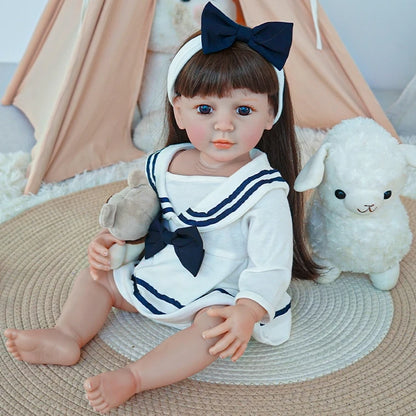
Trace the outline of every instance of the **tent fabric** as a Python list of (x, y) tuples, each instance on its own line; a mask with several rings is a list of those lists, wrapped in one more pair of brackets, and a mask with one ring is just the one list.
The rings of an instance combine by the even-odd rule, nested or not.
[(397, 130), (400, 135), (411, 136), (416, 133), (416, 73), (394, 103), (390, 106), (386, 112), (395, 125)]
[[(85, 170), (92, 170), (121, 161), (130, 161), (144, 154), (133, 146), (131, 138), (131, 123), (140, 88), (156, 0), (125, 1), (111, 0), (49, 0), (25, 54), (2, 100), (3, 105), (13, 104), (25, 113), (34, 127), (37, 143), (34, 148), (25, 193), (36, 193), (42, 182), (56, 182), (73, 176)], [(297, 126), (319, 129), (327, 129), (344, 119), (360, 116), (372, 117), (396, 137), (394, 129), (320, 6), (318, 6), (319, 33), (322, 39), (322, 51), (316, 48), (316, 25), (309, 0), (239, 0), (237, 4), (238, 20), (253, 26), (269, 20), (283, 20), (295, 22), (292, 51), (284, 69), (290, 85)]]
[(156, 0), (127, 1), (107, 0), (82, 1), (49, 0), (31, 42), (3, 99), (3, 104), (13, 104), (25, 113), (34, 127), (37, 143), (32, 150), (32, 161), (25, 193), (37, 193), (42, 181), (56, 182), (73, 176), (85, 170), (92, 170), (122, 161), (129, 161), (144, 155), (131, 142), (131, 123), (139, 91)]

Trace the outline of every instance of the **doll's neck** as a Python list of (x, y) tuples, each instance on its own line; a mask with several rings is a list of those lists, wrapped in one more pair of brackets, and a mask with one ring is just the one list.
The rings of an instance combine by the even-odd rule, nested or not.
[(232, 161), (220, 162), (212, 161), (206, 158), (204, 154), (195, 149), (187, 149), (176, 154), (173, 159), (169, 167), (169, 172), (182, 175), (189, 176), (197, 175), (204, 176), (210, 176), (229, 177), (243, 166), (251, 161), (250, 155), (244, 155)]

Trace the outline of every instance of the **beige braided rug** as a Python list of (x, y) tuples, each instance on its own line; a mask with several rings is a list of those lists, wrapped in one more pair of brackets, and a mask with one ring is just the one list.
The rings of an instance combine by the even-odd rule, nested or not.
[[(416, 345), (415, 341), (416, 319), (416, 244), (401, 264), (401, 276), (398, 286), (390, 292), (381, 292), (373, 288), (365, 276), (346, 275), (331, 285), (318, 285), (308, 282), (294, 282), (291, 286), (294, 320), (292, 337), (287, 343), (275, 348), (251, 342), (246, 354), (235, 364), (223, 359), (193, 378), (174, 385), (138, 395), (109, 414), (120, 415), (293, 415), (305, 416), (336, 415), (416, 415)], [(97, 218), (102, 203), (125, 184), (120, 182), (91, 189), (50, 201), (31, 209), (0, 226), (0, 328), (13, 327), (24, 329), (50, 327), (58, 317), (75, 275), (87, 264), (85, 247), (99, 228)], [(170, 328), (154, 324), (135, 315), (113, 311), (101, 333), (83, 349), (81, 361), (73, 367), (39, 366), (14, 361), (6, 351), (3, 341), (0, 345), (0, 415), (94, 415), (84, 398), (83, 381), (91, 375), (123, 366), (131, 359), (138, 358), (172, 332)], [(414, 235), (416, 231), (416, 201), (405, 200)]]

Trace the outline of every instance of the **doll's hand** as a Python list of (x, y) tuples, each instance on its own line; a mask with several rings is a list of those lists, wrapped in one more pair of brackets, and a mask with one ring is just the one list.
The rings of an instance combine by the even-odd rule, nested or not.
[(202, 336), (206, 339), (221, 336), (220, 340), (208, 350), (211, 355), (215, 355), (219, 354), (220, 358), (225, 358), (231, 356), (231, 360), (235, 361), (241, 357), (245, 351), (252, 334), (255, 323), (262, 319), (266, 311), (257, 303), (249, 299), (239, 299), (236, 305), (219, 308), (215, 308), (209, 309), (207, 313), (211, 316), (224, 318), (224, 322), (217, 326), (203, 332)]
[(88, 259), (90, 266), (90, 273), (94, 280), (98, 280), (102, 271), (109, 271), (111, 267), (110, 266), (109, 248), (116, 243), (121, 245), (125, 245), (125, 242), (114, 237), (107, 229), (103, 229), (90, 243), (88, 246)]

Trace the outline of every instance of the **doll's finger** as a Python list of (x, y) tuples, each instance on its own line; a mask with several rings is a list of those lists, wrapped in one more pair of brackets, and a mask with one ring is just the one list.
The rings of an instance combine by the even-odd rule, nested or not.
[(222, 354), (235, 340), (235, 337), (229, 333), (225, 335), (218, 341), (209, 349), (209, 353), (212, 355)]
[(102, 237), (106, 243), (110, 243), (110, 246), (115, 243), (120, 245), (124, 245), (125, 243), (125, 241), (123, 240), (121, 240), (112, 235), (112, 234), (109, 233), (107, 234), (102, 235)]
[(94, 241), (95, 242), (91, 242), (88, 247), (88, 254), (92, 256), (99, 255), (104, 256), (108, 256), (108, 248), (105, 247), (105, 246)]
[(202, 337), (205, 339), (208, 339), (216, 337), (220, 335), (224, 334), (230, 330), (230, 326), (229, 325), (226, 321), (214, 327), (207, 330), (202, 333)]
[(98, 273), (96, 269), (90, 266), (89, 268), (89, 272), (93, 280), (98, 280), (99, 278), (99, 277)]
[(244, 353), (246, 349), (248, 344), (246, 343), (242, 343), (237, 349), (231, 358), (232, 361), (234, 362), (238, 360)]
[(93, 264), (98, 264), (104, 266), (109, 266), (110, 264), (110, 259), (109, 257), (100, 255), (92, 252), (88, 253), (88, 260), (90, 264), (95, 263)]
[(102, 270), (106, 271), (110, 270), (110, 263), (108, 262), (106, 263), (98, 262), (94, 259), (89, 259), (89, 265), (98, 270)]
[(230, 315), (230, 310), (228, 306), (226, 307), (214, 307), (210, 308), (207, 310), (207, 314), (212, 317), (219, 317), (228, 318)]
[(109, 257), (96, 254), (97, 255), (91, 256), (91, 260), (92, 260), (98, 264), (100, 264), (106, 266), (110, 266), (110, 259)]
[(233, 356), (240, 346), (241, 344), (239, 340), (237, 339), (235, 339), (225, 350), (221, 351), (219, 357), (222, 359), (232, 356)]

